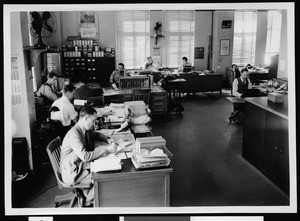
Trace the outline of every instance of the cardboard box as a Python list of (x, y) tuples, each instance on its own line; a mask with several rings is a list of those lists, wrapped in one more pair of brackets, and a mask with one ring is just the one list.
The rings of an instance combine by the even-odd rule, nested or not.
[(283, 103), (284, 99), (283, 95), (278, 93), (272, 92), (273, 93), (269, 93), (268, 96), (268, 100), (269, 100), (275, 103)]

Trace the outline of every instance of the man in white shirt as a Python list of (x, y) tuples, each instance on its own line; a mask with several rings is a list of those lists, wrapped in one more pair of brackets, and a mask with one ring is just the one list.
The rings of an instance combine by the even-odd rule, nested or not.
[(248, 89), (250, 89), (252, 88), (252, 84), (249, 78), (249, 71), (246, 69), (242, 69), (241, 72), (241, 76), (237, 78), (235, 78), (232, 84), (232, 88), (233, 96), (239, 97), (243, 98), (243, 92)]
[(77, 122), (77, 118), (78, 114), (75, 109), (71, 101), (72, 100), (74, 96), (75, 88), (73, 85), (65, 85), (63, 88), (63, 93), (62, 97), (53, 102), (52, 107), (50, 108), (56, 107), (60, 110), (56, 111), (52, 111), (50, 116), (51, 120), (55, 120), (60, 121), (62, 125), (64, 128), (63, 137), (69, 128), (70, 128), (72, 121), (75, 123)]
[(151, 56), (150, 56), (148, 57), (147, 58), (147, 62), (146, 62), (142, 65), (140, 69), (143, 71), (150, 71), (157, 70), (158, 68), (158, 63), (153, 60)]

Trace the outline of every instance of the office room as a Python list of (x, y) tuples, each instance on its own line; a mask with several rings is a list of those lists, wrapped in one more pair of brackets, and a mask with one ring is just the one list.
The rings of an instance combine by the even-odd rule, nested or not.
[[(235, 4), (161, 4), (105, 5), (4, 5), (4, 51), (11, 55), (4, 57), (5, 71), (4, 82), (12, 82), (5, 85), (5, 208), (6, 214), (71, 214), (84, 213), (95, 214), (170, 213), (199, 213), (206, 212), (219, 213), (296, 213), (296, 141), (294, 16), (294, 3), (275, 3)], [(95, 115), (93, 123), (88, 131), (105, 134), (106, 141), (91, 149), (84, 149), (84, 153), (95, 153), (98, 147), (106, 153), (90, 159), (82, 168), (92, 177), (88, 186), (79, 183), (65, 184), (61, 168), (62, 149), (72, 142), (70, 132)], [(54, 123), (53, 103), (67, 97), (74, 113), (67, 125)], [(46, 85), (57, 97), (49, 106), (44, 103), (46, 99), (44, 94)], [(90, 96), (80, 97), (77, 92), (83, 85), (96, 93)], [(138, 91), (147, 92), (147, 99), (138, 100)], [(54, 144), (59, 149), (56, 157), (50, 150)], [(92, 189), (93, 199), (87, 200)], [(64, 194), (69, 200), (62, 200)]]

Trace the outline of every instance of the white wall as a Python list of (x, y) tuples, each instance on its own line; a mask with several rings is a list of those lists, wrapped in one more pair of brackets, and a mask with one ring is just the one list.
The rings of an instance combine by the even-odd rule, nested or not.
[(258, 11), (257, 18), (257, 22), (256, 39), (255, 58), (254, 65), (266, 65), (264, 61), (265, 59), (266, 46), (267, 36), (267, 32), (268, 16), (268, 12), (266, 11)]
[(101, 47), (105, 47), (116, 48), (116, 42), (115, 15), (116, 12), (112, 11), (105, 11), (101, 12), (96, 12), (98, 13), (99, 23), (99, 43)]
[(212, 34), (212, 11), (196, 11), (195, 14), (195, 43), (194, 41), (195, 47), (204, 47), (204, 58), (202, 59), (194, 59), (194, 62), (195, 70), (202, 70), (211, 69), (207, 66), (208, 60), (208, 56), (209, 38)]
[(287, 18), (287, 11), (285, 10), (283, 10), (282, 17), (281, 33), (280, 40), (280, 46), (278, 62), (278, 70), (277, 77), (280, 78), (288, 78), (288, 70), (287, 63), (288, 59), (287, 46), (288, 48), (287, 41)]
[[(19, 12), (11, 12), (11, 25), (10, 29), (11, 35), (11, 55), (17, 55), (19, 62), (18, 62), (20, 81), (21, 101), (22, 101), (21, 105), (13, 106), (11, 108), (12, 119), (15, 121), (17, 126), (14, 137), (25, 137), (27, 141), (28, 145), (28, 149), (31, 149), (32, 145), (31, 132), (31, 128), (33, 128), (33, 117), (35, 117), (35, 113), (32, 81), (31, 72), (26, 71), (25, 59), (24, 59), (22, 38), (21, 25), (21, 17)], [(30, 169), (33, 169), (32, 160), (32, 153), (30, 150), (28, 153), (29, 159), (29, 163)]]
[[(234, 34), (234, 11), (227, 10), (229, 11), (214, 11), (213, 14), (213, 65), (212, 69), (217, 73), (223, 74), (223, 78), (224, 80), (227, 78), (226, 73), (226, 68), (227, 68), (231, 67), (232, 61), (233, 38)], [(220, 40), (223, 39), (229, 39), (230, 41), (230, 52), (229, 56), (220, 56)], [(232, 23), (231, 28), (227, 29), (222, 29), (222, 21), (225, 20), (232, 20)]]

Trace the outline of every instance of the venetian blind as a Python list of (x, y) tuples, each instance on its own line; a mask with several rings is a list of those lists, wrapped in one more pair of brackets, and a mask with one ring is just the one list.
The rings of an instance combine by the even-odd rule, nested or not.
[(281, 28), (282, 13), (280, 11), (276, 11), (272, 10), (273, 11), (268, 11), (268, 17), (267, 34), (266, 49), (265, 60), (265, 64), (268, 65), (270, 64), (270, 60), (272, 56), (278, 53), (279, 53), (280, 42)]
[(235, 18), (234, 27), (234, 31), (233, 54), (233, 63), (239, 65), (243, 65), (243, 66), (249, 63), (252, 64), (254, 63), (255, 53), (256, 36), (257, 18), (257, 11), (237, 11), (236, 10), (234, 20)]
[(116, 33), (117, 41), (117, 48), (116, 53), (117, 63), (121, 62), (124, 63), (126, 69), (136, 69), (140, 68), (142, 64), (146, 61), (146, 59), (150, 54), (150, 37), (149, 15), (149, 11), (120, 11), (116, 13), (117, 19), (116, 18), (117, 35)]
[(164, 36), (163, 40), (162, 61), (162, 66), (173, 67), (177, 67), (182, 61), (183, 56), (187, 57), (189, 62), (193, 64), (194, 60), (194, 19), (195, 15), (194, 11), (187, 11), (181, 10), (183, 11), (163, 11), (162, 33)]

